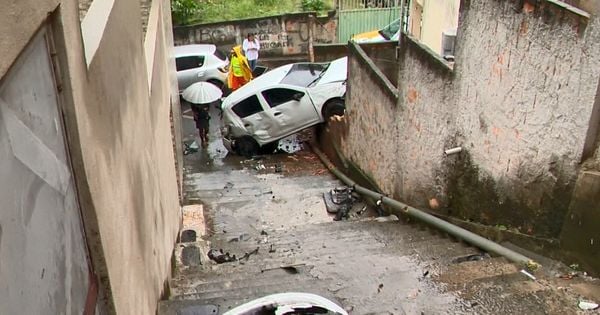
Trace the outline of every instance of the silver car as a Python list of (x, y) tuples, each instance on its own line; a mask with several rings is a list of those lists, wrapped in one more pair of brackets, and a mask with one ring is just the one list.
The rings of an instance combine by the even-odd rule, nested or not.
[(226, 82), (228, 73), (229, 61), (226, 55), (217, 49), (215, 45), (209, 44), (199, 44), (197, 45), (190, 45), (176, 46), (174, 49), (174, 55), (176, 62), (178, 84), (180, 92), (192, 84), (201, 81), (206, 81), (214, 84), (220, 88), (222, 88)]
[(347, 66), (347, 58), (343, 57), (328, 63), (301, 63), (289, 64), (272, 70), (253, 80), (235, 91), (224, 100), (222, 105), (224, 124), (222, 131), (224, 145), (231, 152), (246, 156), (251, 156), (257, 153), (261, 147), (271, 150), (277, 144), (278, 140), (317, 124), (326, 121), (333, 115), (343, 115), (345, 110), (344, 98), (346, 90)]

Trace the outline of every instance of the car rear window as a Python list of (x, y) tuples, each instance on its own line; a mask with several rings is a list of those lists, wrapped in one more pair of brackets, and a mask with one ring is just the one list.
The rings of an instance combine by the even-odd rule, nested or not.
[(319, 79), (321, 74), (326, 70), (329, 64), (327, 63), (323, 64), (319, 63), (300, 63), (292, 66), (286, 76), (282, 79), (281, 83), (293, 85), (298, 86), (307, 87)]
[(202, 67), (204, 63), (204, 56), (184, 56), (186, 57), (182, 57), (176, 58), (176, 67), (177, 71), (182, 71), (190, 69)]
[(224, 61), (228, 59), (227, 58), (226, 54), (221, 51), (222, 50), (216, 49), (214, 53), (215, 56), (219, 59)]
[(256, 95), (253, 95), (244, 100), (240, 101), (239, 103), (232, 107), (233, 112), (241, 118), (244, 118), (249, 116), (264, 111)]

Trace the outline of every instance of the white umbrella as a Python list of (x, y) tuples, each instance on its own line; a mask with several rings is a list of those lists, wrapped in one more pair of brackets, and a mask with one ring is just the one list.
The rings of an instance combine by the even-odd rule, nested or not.
[(222, 91), (215, 85), (211, 83), (207, 82), (198, 82), (191, 85), (183, 91), (182, 96), (186, 101), (196, 104), (206, 104), (211, 103), (219, 99), (222, 95)]

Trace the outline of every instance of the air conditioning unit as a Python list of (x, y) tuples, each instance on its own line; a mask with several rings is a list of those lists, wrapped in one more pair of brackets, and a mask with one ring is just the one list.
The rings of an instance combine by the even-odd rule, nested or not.
[(454, 49), (457, 30), (455, 29), (449, 29), (451, 30), (446, 30), (442, 32), (442, 49), (441, 54), (443, 58), (449, 61), (454, 61)]

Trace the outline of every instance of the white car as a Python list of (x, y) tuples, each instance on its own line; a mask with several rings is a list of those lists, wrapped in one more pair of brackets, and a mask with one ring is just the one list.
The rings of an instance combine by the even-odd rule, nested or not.
[(257, 153), (261, 147), (272, 148), (277, 144), (278, 140), (300, 131), (306, 128), (328, 120), (332, 115), (343, 115), (345, 110), (344, 98), (346, 91), (347, 67), (347, 56), (328, 63), (298, 63), (285, 65), (272, 70), (253, 80), (232, 93), (223, 101), (222, 106), (224, 125), (222, 129), (223, 143), (228, 150), (245, 156), (251, 156)]
[(192, 84), (201, 81), (206, 81), (214, 84), (221, 89), (226, 82), (228, 73), (229, 61), (226, 55), (217, 49), (215, 45), (209, 44), (199, 44), (197, 45), (186, 45), (174, 47), (174, 55), (176, 62), (178, 84), (180, 92)]

